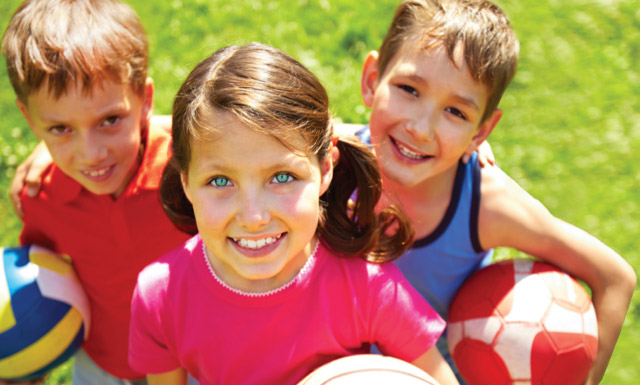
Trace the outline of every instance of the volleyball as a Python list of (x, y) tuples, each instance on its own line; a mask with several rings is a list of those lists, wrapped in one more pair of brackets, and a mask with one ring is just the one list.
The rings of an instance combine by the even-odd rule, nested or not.
[(0, 379), (11, 380), (27, 380), (40, 377), (72, 356), (87, 337), (89, 329), (89, 302), (71, 265), (57, 254), (36, 245), (0, 248), (2, 259), (0, 265)]
[(344, 357), (325, 364), (308, 375), (297, 385), (387, 385), (391, 384), (414, 385), (438, 385), (437, 381), (417, 367), (407, 362), (392, 357), (373, 354), (363, 354)]
[(578, 385), (583, 383), (595, 359), (598, 342), (598, 331), (595, 311), (590, 298), (585, 290), (574, 278), (550, 264), (531, 260), (507, 260), (490, 265), (473, 274), (459, 290), (450, 307), (447, 335), (451, 355), (462, 376), (469, 385), (492, 385), (520, 383), (535, 385)]

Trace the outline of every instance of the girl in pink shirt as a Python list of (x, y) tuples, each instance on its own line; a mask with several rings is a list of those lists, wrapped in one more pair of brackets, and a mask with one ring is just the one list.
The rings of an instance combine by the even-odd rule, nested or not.
[[(179, 228), (197, 235), (140, 272), (132, 303), (129, 360), (132, 367), (146, 374), (150, 384), (186, 384), (188, 371), (202, 384), (294, 384), (316, 368), (338, 357), (369, 352), (370, 345), (376, 343), (383, 353), (414, 363), (444, 384), (458, 382), (434, 345), (445, 326), (442, 320), (391, 263), (380, 263), (401, 255), (411, 242), (412, 233), (403, 215), (393, 207), (377, 214), (373, 211), (382, 191), (379, 172), (373, 155), (355, 138), (334, 139), (327, 94), (317, 78), (300, 64), (279, 50), (255, 43), (244, 46), (223, 48), (199, 64), (190, 74), (176, 96), (173, 111), (173, 157), (163, 176), (160, 195), (166, 212)], [(349, 197), (358, 188), (357, 200), (350, 204)]]

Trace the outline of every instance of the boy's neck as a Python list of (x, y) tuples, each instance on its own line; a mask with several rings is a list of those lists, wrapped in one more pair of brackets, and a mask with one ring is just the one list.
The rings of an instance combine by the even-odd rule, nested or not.
[(383, 196), (381, 200), (384, 205), (394, 204), (399, 206), (408, 217), (415, 231), (416, 240), (422, 238), (428, 235), (438, 226), (445, 214), (451, 200), (452, 191), (454, 187), (457, 166), (449, 171), (424, 181), (418, 185), (408, 186), (400, 185), (383, 177)]

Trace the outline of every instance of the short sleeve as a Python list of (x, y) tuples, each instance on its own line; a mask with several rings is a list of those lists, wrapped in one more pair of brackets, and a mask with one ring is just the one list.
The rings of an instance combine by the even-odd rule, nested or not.
[(371, 337), (382, 353), (402, 359), (409, 362), (414, 361), (434, 346), (446, 327), (446, 323), (419, 293), (412, 286), (393, 263), (385, 263), (378, 266), (380, 270), (374, 282), (377, 295), (370, 310), (372, 319)]
[(158, 275), (158, 265), (150, 265), (139, 275), (137, 284), (132, 297), (128, 361), (132, 368), (142, 373), (151, 374), (163, 373), (174, 370), (181, 366), (177, 358), (173, 344), (168, 337), (166, 323), (170, 322), (164, 314), (171, 313), (163, 307), (166, 303), (165, 298), (166, 294), (162, 284), (162, 274)]

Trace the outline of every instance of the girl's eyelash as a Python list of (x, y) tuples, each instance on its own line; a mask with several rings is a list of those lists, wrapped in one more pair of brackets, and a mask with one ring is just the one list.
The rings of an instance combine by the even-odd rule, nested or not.
[(208, 184), (213, 186), (216, 187), (226, 187), (232, 184), (228, 177), (220, 176), (216, 176), (212, 178), (211, 178)]
[(294, 180), (296, 178), (290, 173), (285, 172), (282, 172), (275, 174), (271, 181), (274, 181), (281, 184), (289, 182)]

